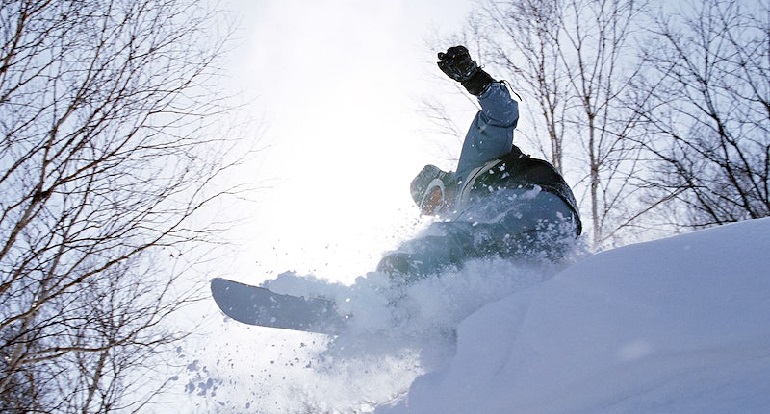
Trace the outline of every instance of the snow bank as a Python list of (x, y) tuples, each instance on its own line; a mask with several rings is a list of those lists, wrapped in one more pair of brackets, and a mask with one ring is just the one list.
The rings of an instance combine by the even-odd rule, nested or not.
[(459, 324), (456, 352), (442, 368), (416, 378), (406, 396), (393, 406), (379, 407), (376, 413), (650, 413), (765, 412), (770, 406), (770, 225), (770, 219), (761, 219), (621, 248), (587, 258), (550, 279), (485, 306)]
[(179, 357), (184, 361), (194, 357), (189, 370), (178, 382), (184, 384), (191, 408), (186, 412), (331, 413), (369, 413), (378, 406), (401, 399), (416, 377), (444, 366), (455, 355), (456, 329), (461, 322), (480, 308), (517, 292), (544, 283), (561, 269), (556, 267), (515, 265), (503, 260), (481, 260), (468, 263), (462, 270), (428, 278), (407, 286), (393, 286), (386, 275), (372, 272), (348, 285), (287, 272), (265, 283), (274, 292), (303, 296), (321, 296), (335, 300), (341, 312), (354, 315), (345, 333), (332, 339), (324, 335), (249, 326), (221, 317), (212, 300), (207, 315), (217, 315), (215, 320), (209, 320), (208, 332), (197, 336), (198, 347), (186, 347)]
[[(750, 221), (623, 248), (584, 258), (566, 269), (514, 266), (504, 261), (471, 262), (461, 271), (426, 280), (402, 289), (394, 289), (382, 275), (370, 274), (350, 286), (287, 273), (269, 284), (280, 293), (320, 295), (335, 299), (343, 310), (356, 315), (348, 333), (337, 337), (251, 327), (217, 316), (194, 338), (201, 350), (191, 346), (180, 351), (179, 360), (189, 362), (190, 375), (177, 380), (190, 398), (186, 412), (331, 413), (423, 414), (442, 413), (721, 413), (726, 412), (765, 413), (770, 403), (770, 219)], [(212, 300), (205, 315), (219, 315)]]

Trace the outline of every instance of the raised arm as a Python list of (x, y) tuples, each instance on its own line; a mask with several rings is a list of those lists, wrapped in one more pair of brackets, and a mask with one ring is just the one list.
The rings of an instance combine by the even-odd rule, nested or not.
[(476, 115), (465, 138), (455, 176), (460, 181), (464, 180), (473, 169), (482, 166), (487, 162), (502, 157), (511, 151), (513, 143), (513, 132), (519, 119), (518, 103), (512, 99), (508, 90), (504, 84), (496, 81), (473, 61), (467, 49), (463, 46), (456, 46), (448, 49), (446, 53), (438, 53), (439, 60), (438, 65), (447, 76), (460, 83), (472, 94), (478, 97), (481, 109)]
[(478, 99), (482, 108), (476, 115), (466, 135), (458, 163), (456, 176), (463, 181), (474, 168), (480, 167), (487, 162), (501, 157), (507, 154), (512, 150), (514, 130), (519, 119), (518, 103), (512, 99), (505, 85), (495, 81)]

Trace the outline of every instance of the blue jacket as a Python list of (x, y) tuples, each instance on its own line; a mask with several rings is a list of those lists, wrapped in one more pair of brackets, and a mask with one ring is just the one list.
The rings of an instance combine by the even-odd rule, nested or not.
[(512, 99), (508, 90), (503, 83), (492, 83), (487, 90), (477, 98), (482, 108), (477, 113), (466, 135), (454, 177), (458, 184), (464, 183), (472, 171), (488, 162), (502, 157), (511, 152), (513, 145), (513, 134), (519, 118), (518, 103)]
[(518, 103), (512, 99), (506, 86), (501, 83), (494, 83), (477, 98), (482, 108), (476, 115), (464, 141), (456, 172), (448, 173), (428, 164), (409, 186), (415, 201), (422, 209), (427, 196), (433, 197), (435, 186), (441, 188), (445, 203), (437, 211), (443, 220), (431, 222), (421, 235), (401, 244), (398, 250), (385, 256), (376, 269), (396, 276), (408, 282), (440, 271), (448, 266), (461, 266), (468, 259), (495, 256), (558, 259), (566, 253), (581, 229), (577, 206), (572, 191), (555, 168), (546, 161), (526, 156), (513, 143), (513, 134), (519, 118)]
[(477, 113), (465, 138), (456, 171), (451, 177), (453, 182), (447, 184), (455, 190), (447, 193), (452, 198), (453, 214), (450, 220), (458, 219), (466, 209), (487, 199), (492, 203), (500, 202), (489, 197), (491, 193), (509, 190), (532, 188), (536, 186), (541, 190), (557, 195), (572, 211), (578, 235), (582, 231), (577, 204), (572, 190), (555, 168), (545, 160), (529, 157), (513, 144), (514, 131), (517, 125), (519, 117), (518, 103), (513, 99), (504, 83), (496, 82), (477, 98), (482, 109)]

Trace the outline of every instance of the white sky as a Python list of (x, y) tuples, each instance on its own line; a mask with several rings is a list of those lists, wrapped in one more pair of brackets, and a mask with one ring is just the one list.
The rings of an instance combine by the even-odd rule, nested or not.
[[(290, 269), (328, 279), (349, 281), (373, 269), (382, 251), (393, 248), (419, 218), (409, 196), (408, 184), (426, 162), (453, 169), (454, 164), (442, 156), (425, 116), (419, 113), (421, 98), (439, 93), (446, 95), (450, 81), (435, 77), (441, 74), (435, 64), (435, 51), (428, 48), (426, 40), (440, 33), (452, 33), (462, 27), (473, 0), (435, 0), (419, 1), (397, 0), (231, 0), (231, 8), (242, 15), (240, 47), (232, 56), (229, 70), (236, 86), (258, 97), (252, 113), (262, 131), (259, 141), (266, 146), (249, 172), (251, 183), (270, 181), (271, 187), (258, 193), (259, 200), (247, 213), (251, 221), (241, 230), (247, 235), (240, 250), (232, 251), (235, 271), (249, 274), (222, 274), (226, 277), (258, 282)], [(470, 105), (457, 124), (469, 123), (474, 114)], [(459, 143), (444, 136), (444, 145), (459, 153)], [(454, 99), (463, 100), (461, 93), (454, 92)]]

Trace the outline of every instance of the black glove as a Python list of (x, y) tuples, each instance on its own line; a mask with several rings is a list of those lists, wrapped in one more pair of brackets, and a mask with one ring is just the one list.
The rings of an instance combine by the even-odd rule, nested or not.
[(482, 94), (494, 80), (474, 62), (465, 46), (455, 46), (449, 48), (446, 53), (438, 53), (438, 65), (443, 72), (452, 79), (459, 82), (472, 94), (477, 96)]
[(446, 53), (441, 52), (437, 54), (439, 59), (438, 65), (442, 71), (448, 75), (452, 79), (458, 82), (463, 82), (468, 80), (480, 69), (472, 59), (467, 48), (463, 46), (455, 46), (449, 48)]

